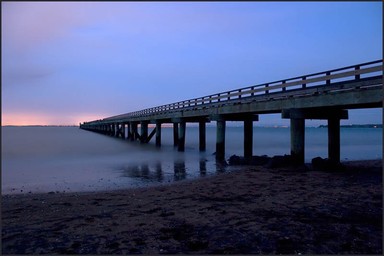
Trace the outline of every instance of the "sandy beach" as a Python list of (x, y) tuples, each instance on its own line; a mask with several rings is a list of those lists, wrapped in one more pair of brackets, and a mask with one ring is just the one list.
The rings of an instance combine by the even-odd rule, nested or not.
[(301, 168), (281, 168), (271, 169), (253, 166), (239, 166), (235, 171), (199, 179), (182, 181), (157, 187), (119, 191), (79, 193), (58, 193), (11, 195), (2, 195), (2, 254), (171, 254), (175, 253), (218, 254), (376, 254), (382, 254), (382, 160), (347, 162), (345, 170), (324, 171)]

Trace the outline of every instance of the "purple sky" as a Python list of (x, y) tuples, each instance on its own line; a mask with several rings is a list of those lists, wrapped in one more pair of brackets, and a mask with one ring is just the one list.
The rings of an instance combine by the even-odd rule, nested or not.
[[(382, 59), (382, 2), (209, 2), (2, 2), (2, 124), (66, 124), (70, 125), (174, 102), (261, 83)], [(382, 109), (350, 111), (350, 120), (341, 123), (382, 123)], [(288, 120), (281, 120), (280, 115), (266, 115), (260, 117), (260, 125), (286, 124)]]

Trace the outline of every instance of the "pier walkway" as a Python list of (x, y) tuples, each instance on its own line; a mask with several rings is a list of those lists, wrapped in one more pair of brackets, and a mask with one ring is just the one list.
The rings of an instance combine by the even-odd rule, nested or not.
[[(305, 119), (323, 119), (328, 120), (328, 158), (335, 162), (340, 162), (340, 119), (348, 119), (348, 109), (367, 108), (378, 108), (383, 106), (383, 59), (370, 62), (287, 79), (246, 87), (155, 107), (87, 122), (80, 124), (80, 128), (133, 141), (138, 140), (142, 143), (147, 143), (155, 136), (156, 146), (161, 147), (161, 124), (169, 123), (173, 124), (174, 144), (180, 151), (184, 151), (185, 143), (186, 123), (195, 122), (199, 124), (199, 150), (204, 151), (206, 147), (206, 122), (216, 121), (216, 160), (225, 160), (225, 137), (226, 121), (244, 121), (244, 157), (251, 158), (253, 151), (253, 122), (258, 120), (260, 114), (281, 113), (282, 118), (290, 119), (291, 145), (291, 154), (298, 163), (304, 163), (305, 147)], [(155, 124), (155, 128), (149, 133), (147, 124)], [(140, 134), (138, 129), (140, 124)]]

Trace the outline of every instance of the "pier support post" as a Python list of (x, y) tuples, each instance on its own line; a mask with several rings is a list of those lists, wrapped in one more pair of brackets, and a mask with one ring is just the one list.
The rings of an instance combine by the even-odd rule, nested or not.
[(120, 125), (120, 135), (122, 139), (125, 139), (125, 125), (126, 124), (122, 123)]
[(131, 134), (131, 132), (130, 127), (131, 127), (130, 123), (127, 123), (127, 134), (126, 139), (129, 140), (130, 140)]
[(201, 151), (205, 151), (206, 149), (206, 122), (204, 121), (199, 121), (199, 150)]
[(178, 144), (179, 136), (178, 129), (179, 123), (175, 122), (173, 124), (173, 133), (174, 147), (177, 147), (179, 143)]
[(336, 163), (340, 163), (340, 119), (336, 118), (332, 118), (328, 119), (328, 157), (331, 162)]
[(244, 155), (245, 159), (249, 160), (252, 158), (253, 154), (253, 123), (252, 119), (246, 119), (248, 120), (244, 120)]
[(129, 135), (128, 137), (130, 141), (134, 141), (134, 133), (133, 122), (130, 122), (129, 125)]
[(111, 132), (110, 136), (115, 136), (115, 124), (114, 123), (110, 125), (111, 127)]
[(131, 124), (131, 136), (132, 134), (131, 139), (131, 141), (135, 141), (137, 138), (137, 123), (133, 122)]
[(290, 121), (291, 144), (291, 154), (297, 164), (302, 164), (304, 163), (305, 155), (305, 149), (304, 151), (305, 143), (305, 119), (301, 118), (291, 118)]
[(223, 118), (219, 118), (217, 121), (216, 138), (216, 160), (221, 161), (225, 160), (225, 135), (226, 123), (224, 119)]
[(120, 124), (116, 123), (114, 125), (114, 137), (118, 137), (119, 135), (119, 125)]
[(156, 147), (160, 147), (161, 145), (161, 124), (160, 122), (156, 122)]
[(148, 136), (148, 122), (144, 121), (142, 121), (141, 124), (141, 137), (140, 142), (142, 143), (146, 143)]
[(219, 114), (211, 115), (209, 119), (217, 121), (216, 136), (216, 160), (221, 161), (225, 160), (225, 139), (226, 121), (244, 121), (244, 156), (249, 159), (252, 157), (253, 151), (253, 121), (258, 121), (258, 116), (251, 113), (246, 113), (244, 114)]
[(124, 123), (122, 124), (123, 128), (122, 126), (123, 132), (123, 139), (124, 141), (127, 137), (126, 126), (127, 128), (126, 123)]
[(304, 161), (304, 126), (305, 119), (324, 119), (328, 120), (328, 159), (335, 163), (340, 163), (340, 119), (348, 119), (348, 111), (346, 110), (335, 108), (314, 108), (312, 109), (287, 109), (282, 111), (282, 118), (291, 118), (291, 154), (297, 158), (302, 164)]
[(186, 123), (185, 121), (181, 121), (179, 124), (178, 141), (178, 151), (183, 152), (185, 149), (185, 135), (186, 127)]

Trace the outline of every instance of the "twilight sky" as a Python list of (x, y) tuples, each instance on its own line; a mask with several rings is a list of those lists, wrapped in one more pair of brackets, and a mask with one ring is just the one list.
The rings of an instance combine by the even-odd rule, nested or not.
[[(43, 124), (70, 125), (174, 102), (253, 85), (381, 59), (383, 54), (382, 2), (157, 2), (3, 2), (1, 3), (2, 31), (2, 125), (20, 125)], [(350, 111), (350, 120), (341, 123), (382, 123), (382, 109)], [(287, 120), (281, 120), (280, 115), (261, 115), (259, 123), (267, 125), (287, 124)]]

